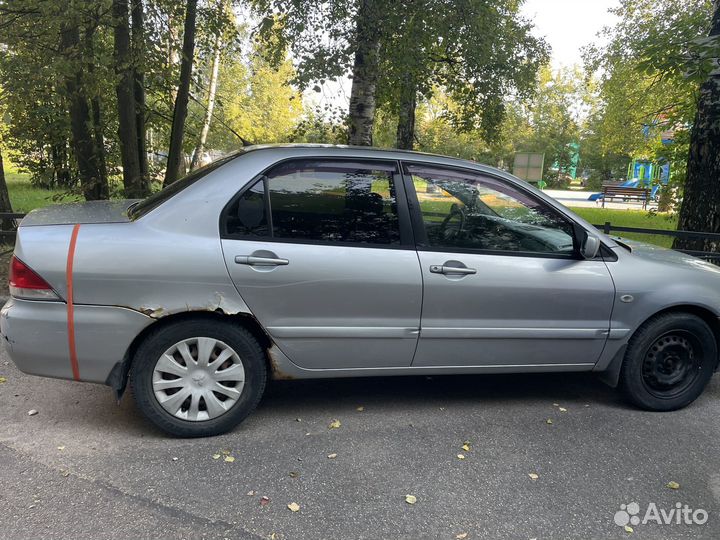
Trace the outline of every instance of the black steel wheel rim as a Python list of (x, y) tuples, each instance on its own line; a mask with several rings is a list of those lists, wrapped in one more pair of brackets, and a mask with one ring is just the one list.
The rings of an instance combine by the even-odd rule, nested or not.
[(687, 390), (694, 382), (698, 376), (702, 362), (702, 347), (698, 339), (690, 332), (682, 330), (675, 330), (666, 333), (656, 339), (646, 351), (642, 366), (642, 378), (645, 388), (654, 396), (663, 399), (673, 398)]

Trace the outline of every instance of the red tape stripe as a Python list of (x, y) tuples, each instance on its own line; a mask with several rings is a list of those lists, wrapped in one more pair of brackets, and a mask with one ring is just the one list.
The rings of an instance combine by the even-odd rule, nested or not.
[(77, 238), (80, 227), (80, 224), (75, 224), (72, 231), (69, 245), (66, 270), (67, 288), (67, 318), (68, 340), (70, 361), (74, 380), (80, 380), (79, 367), (76, 350), (74, 318), (73, 275), (73, 267)]

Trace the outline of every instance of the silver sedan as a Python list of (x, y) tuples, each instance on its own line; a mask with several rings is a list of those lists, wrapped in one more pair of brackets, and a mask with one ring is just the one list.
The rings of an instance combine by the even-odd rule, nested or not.
[(269, 377), (286, 379), (431, 374), (593, 371), (643, 409), (666, 411), (686, 406), (700, 395), (718, 365), (720, 267), (669, 250), (610, 239), (553, 200), (511, 175), (473, 162), (417, 153), (345, 147), (288, 145), (251, 147), (196, 171), (144, 201), (95, 202), (52, 206), (30, 212), (19, 227), (10, 276), (11, 300), (1, 309), (0, 328), (11, 357), (21, 370), (32, 374), (106, 384), (120, 397), (129, 381), (140, 409), (159, 427), (178, 436), (203, 436), (226, 432), (244, 419), (259, 402)]

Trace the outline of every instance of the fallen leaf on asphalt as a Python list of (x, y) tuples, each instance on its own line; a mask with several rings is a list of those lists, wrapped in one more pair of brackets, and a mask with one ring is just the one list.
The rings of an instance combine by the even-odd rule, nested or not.
[(289, 475), (291, 478), (295, 478), (299, 477), (299, 473), (294, 471), (291, 471), (289, 474)]
[(468, 442), (466, 442), (462, 445), (462, 449), (465, 451), (470, 451), (470, 447)]
[(266, 496), (262, 496), (260, 500), (260, 504), (261, 506), (265, 506), (270, 503), (270, 498)]
[(634, 531), (635, 530), (631, 527), (627, 525), (625, 525), (624, 528), (625, 531), (629, 533), (633, 533)]
[(63, 477), (68, 477), (70, 475), (70, 471), (68, 470), (62, 470), (61, 473)]
[(287, 507), (293, 512), (297, 512), (301, 509), (300, 508), (299, 504), (293, 502), (287, 505)]
[(539, 475), (535, 473), (529, 473), (528, 476), (533, 480), (537, 480), (539, 477)]
[(231, 451), (229, 450), (223, 450), (220, 452), (224, 455), (230, 455)]
[(465, 459), (465, 455), (463, 454), (458, 454), (457, 457), (459, 460), (463, 460)]
[(674, 481), (671, 481), (665, 486), (671, 489), (676, 490), (680, 488), (680, 484)]
[(336, 419), (329, 424), (328, 428), (331, 429), (336, 429), (340, 428), (341, 424), (340, 420)]
[(356, 410), (360, 412), (363, 412), (364, 411), (364, 407), (362, 406), (358, 406)]
[(417, 500), (416, 496), (409, 494), (408, 493), (405, 497), (405, 499), (406, 503), (410, 504), (414, 504), (418, 501)]
[(562, 412), (567, 412), (567, 409), (562, 407), (559, 407), (559, 411)]
[(274, 532), (270, 534), (269, 539), (270, 540), (277, 540), (278, 537), (276, 533)]
[(549, 418), (546, 421), (546, 423), (551, 425), (552, 423), (553, 425), (553, 420)]
[(4, 383), (8, 381), (7, 380), (6, 377), (0, 377), (0, 383)]
[(467, 539), (468, 533), (466, 532), (462, 533), (460, 533), (455, 536), (456, 539), (459, 540), (464, 540), (466, 537)]
[(253, 490), (252, 490), (247, 493), (247, 496), (253, 496), (255, 495), (255, 491)]
[(63, 451), (65, 448), (65, 446), (59, 446), (56, 448), (60, 451)]
[(302, 422), (302, 419), (300, 418), (296, 418), (296, 422)]
[(178, 458), (176, 457), (172, 457), (172, 461), (178, 461)]
[(557, 403), (553, 403), (553, 406), (557, 407), (560, 405)]
[(327, 455), (327, 458), (331, 459), (335, 459), (337, 457), (337, 453), (332, 453)]
[(216, 460), (220, 458), (221, 456), (221, 455), (217, 453), (212, 455), (212, 458)]
[(227, 462), (231, 463), (235, 461), (235, 458), (232, 456), (225, 456), (224, 461)]
[(34, 409), (32, 409), (27, 412), (28, 416), (33, 416), (38, 414), (38, 411)]

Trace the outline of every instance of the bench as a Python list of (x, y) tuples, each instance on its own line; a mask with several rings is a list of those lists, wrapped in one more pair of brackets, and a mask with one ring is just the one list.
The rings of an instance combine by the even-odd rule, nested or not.
[(621, 198), (626, 201), (629, 199), (633, 201), (642, 202), (642, 209), (646, 209), (650, 191), (648, 188), (637, 188), (606, 185), (603, 188), (602, 207), (605, 208), (605, 203), (606, 199)]

